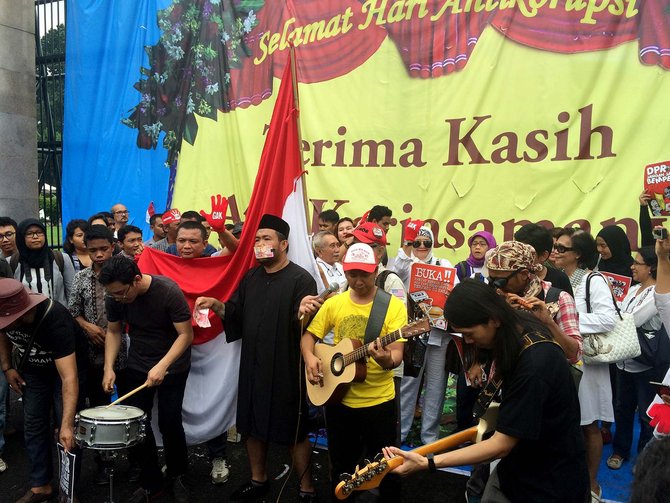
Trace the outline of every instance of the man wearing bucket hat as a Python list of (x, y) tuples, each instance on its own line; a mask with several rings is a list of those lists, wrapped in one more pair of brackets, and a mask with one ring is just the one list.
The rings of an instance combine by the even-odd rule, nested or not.
[(18, 280), (0, 278), (0, 366), (12, 389), (23, 397), (25, 442), (30, 464), (30, 489), (15, 503), (34, 503), (51, 499), (53, 490), (50, 484), (53, 475), (51, 453), (52, 448), (51, 411), (52, 406), (60, 423), (59, 441), (69, 452), (75, 448), (74, 435), (74, 418), (77, 406), (79, 389), (76, 352), (80, 329), (66, 308), (57, 302), (49, 300), (46, 296), (29, 292)]
[[(331, 465), (331, 481), (336, 484), (341, 473), (351, 472), (364, 455), (372, 459), (385, 442), (395, 443), (397, 417), (393, 371), (402, 361), (404, 343), (397, 341), (383, 347), (379, 338), (403, 327), (407, 322), (407, 312), (402, 302), (391, 294), (383, 293), (389, 300), (388, 307), (383, 315), (380, 333), (374, 341), (369, 343), (369, 353), (371, 357), (367, 362), (367, 373), (365, 381), (352, 383), (340, 403), (326, 406), (326, 415)], [(370, 245), (356, 242), (349, 247), (343, 261), (343, 268), (350, 287), (346, 292), (328, 299), (318, 311), (302, 337), (301, 348), (310, 385), (318, 385), (325, 363), (320, 360), (314, 354), (315, 343), (333, 329), (336, 344), (347, 337), (364, 343), (367, 323), (376, 302), (378, 288), (375, 284), (377, 265), (377, 259)], [(400, 495), (397, 478), (386, 477), (380, 487), (381, 501), (399, 501)]]

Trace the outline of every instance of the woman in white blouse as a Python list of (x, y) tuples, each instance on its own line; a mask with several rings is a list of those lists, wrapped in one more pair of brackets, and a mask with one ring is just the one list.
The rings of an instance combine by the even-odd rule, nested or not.
[[(610, 469), (619, 469), (625, 459), (629, 458), (633, 437), (633, 426), (636, 408), (639, 416), (640, 430), (637, 452), (640, 453), (653, 434), (646, 411), (655, 394), (654, 387), (649, 385), (649, 381), (660, 381), (668, 367), (654, 368), (633, 359), (618, 362), (615, 379), (616, 387), (615, 415), (616, 429), (613, 441), (613, 452), (606, 462)], [(656, 281), (657, 259), (653, 246), (645, 246), (638, 251), (631, 267), (633, 280), (639, 283), (632, 286), (622, 303), (622, 311), (633, 314), (636, 326), (648, 331), (653, 332), (661, 329), (662, 323), (660, 315), (654, 301), (654, 292)]]
[[(591, 275), (589, 285), (590, 313), (587, 308), (586, 295), (586, 285), (592, 268), (596, 264), (598, 255), (594, 237), (580, 229), (566, 228), (560, 233), (554, 246), (556, 253), (556, 265), (564, 270), (570, 279), (579, 316), (580, 333), (584, 336), (588, 334), (608, 332), (615, 328), (617, 316), (609, 284), (602, 275)], [(597, 476), (603, 447), (602, 438), (597, 421), (614, 421), (611, 386), (608, 365), (584, 364), (582, 377), (579, 389), (579, 398), (581, 413), (581, 422), (586, 448), (586, 454), (591, 486), (592, 501), (596, 503), (600, 502), (602, 492), (597, 480)]]
[[(412, 425), (419, 388), (424, 374), (425, 387), (424, 402), (421, 423), (421, 439), (423, 443), (430, 443), (436, 441), (439, 437), (439, 427), (443, 408), (447, 374), (445, 368), (446, 351), (451, 337), (445, 331), (438, 328), (432, 328), (428, 341), (423, 367), (416, 377), (403, 376), (400, 387), (400, 413), (401, 441), (405, 441), (407, 435)], [(430, 227), (421, 227), (413, 241), (403, 243), (403, 247), (399, 249), (392, 269), (403, 281), (407, 292), (409, 288), (411, 267), (416, 262), (452, 268), (452, 264), (447, 260), (433, 257), (434, 237)]]

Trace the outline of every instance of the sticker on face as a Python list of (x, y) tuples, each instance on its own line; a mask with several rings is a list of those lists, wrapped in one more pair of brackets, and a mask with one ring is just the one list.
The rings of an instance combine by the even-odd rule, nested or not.
[(255, 258), (257, 259), (274, 258), (275, 256), (275, 251), (273, 248), (263, 247), (254, 247)]

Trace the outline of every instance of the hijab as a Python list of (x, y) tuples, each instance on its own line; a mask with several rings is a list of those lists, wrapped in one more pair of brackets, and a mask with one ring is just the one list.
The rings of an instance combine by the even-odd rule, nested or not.
[(631, 277), (631, 266), (633, 262), (629, 240), (624, 230), (617, 225), (610, 225), (603, 228), (596, 236), (602, 238), (606, 243), (612, 255), (611, 259), (600, 259), (598, 266), (598, 270)]
[[(18, 224), (16, 242), (19, 254), (19, 261), (21, 268), (21, 275), (27, 279), (28, 283), (32, 283), (32, 278), (31, 269), (44, 269), (44, 276), (47, 281), (51, 282), (53, 277), (53, 267), (54, 257), (52, 252), (45, 241), (44, 246), (37, 250), (29, 249), (26, 243), (26, 239), (27, 229), (32, 226), (38, 226), (46, 236), (46, 228), (39, 220), (32, 218), (24, 220)], [(42, 293), (42, 287), (39, 271), (37, 277), (37, 283), (38, 291)]]
[(484, 231), (479, 231), (471, 236), (468, 240), (468, 245), (470, 249), (470, 254), (466, 260), (467, 264), (474, 268), (480, 268), (484, 265), (485, 257), (478, 259), (474, 257), (470, 248), (473, 240), (477, 237), (481, 237), (487, 242), (489, 251), (497, 246), (496, 241), (494, 237), (491, 233)]

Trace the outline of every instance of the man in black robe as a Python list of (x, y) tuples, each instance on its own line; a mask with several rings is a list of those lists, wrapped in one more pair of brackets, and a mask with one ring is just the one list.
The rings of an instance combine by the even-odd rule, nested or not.
[(237, 411), (237, 430), (246, 437), (246, 446), (251, 469), (251, 481), (237, 489), (231, 496), (230, 502), (250, 501), (269, 492), (266, 462), (269, 441), (290, 446), (296, 472), (300, 478), (299, 502), (317, 501), (311, 477), (310, 457), (311, 451), (307, 435), (307, 407), (304, 382), (301, 367), (300, 340), (302, 333), (300, 315), (302, 301), (308, 302), (316, 293), (316, 283), (309, 273), (288, 259), (288, 245), (289, 225), (279, 217), (267, 214), (262, 217), (255, 239), (254, 253), (261, 265), (248, 271), (230, 300), (226, 304), (216, 299), (203, 297), (196, 299), (196, 308), (211, 308), (224, 320), (227, 342), (242, 339)]

